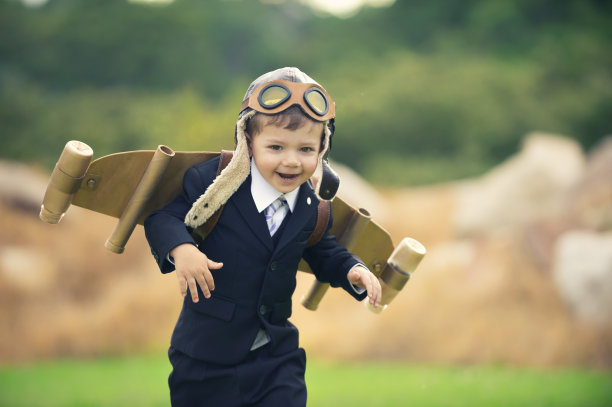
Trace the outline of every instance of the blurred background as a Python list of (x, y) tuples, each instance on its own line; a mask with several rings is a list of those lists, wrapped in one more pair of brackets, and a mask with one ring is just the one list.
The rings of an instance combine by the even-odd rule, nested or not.
[(298, 302), (313, 278), (300, 273), (292, 320), (301, 330), (301, 343), (314, 358), (337, 360), (393, 360), (407, 363), (512, 365), (545, 368), (612, 369), (612, 139), (612, 3), (600, 0), (435, 1), (365, 0), (342, 1), (290, 0), (243, 1), (0, 0), (0, 321), (0, 365), (68, 357), (126, 355), (141, 352), (165, 352), (181, 303), (174, 276), (159, 275), (139, 226), (121, 256), (106, 251), (103, 246), (116, 220), (72, 206), (60, 225), (50, 226), (38, 220), (38, 211), (50, 172), (68, 140), (80, 140), (94, 148), (94, 158), (116, 152), (168, 145), (176, 151), (233, 149), (233, 129), (245, 88), (259, 74), (283, 66), (298, 66), (325, 86), (337, 103), (336, 133), (331, 157), (342, 176), (341, 194), (354, 205), (367, 208), (397, 243), (407, 235), (422, 242), (429, 252), (406, 287), (382, 315), (374, 315), (342, 293), (328, 292), (317, 312), (305, 311)]

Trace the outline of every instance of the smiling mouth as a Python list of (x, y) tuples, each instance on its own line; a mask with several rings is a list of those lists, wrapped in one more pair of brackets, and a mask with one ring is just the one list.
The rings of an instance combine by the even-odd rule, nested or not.
[(277, 173), (283, 180), (288, 181), (293, 181), (298, 178), (299, 174), (289, 174), (281, 173), (277, 172)]

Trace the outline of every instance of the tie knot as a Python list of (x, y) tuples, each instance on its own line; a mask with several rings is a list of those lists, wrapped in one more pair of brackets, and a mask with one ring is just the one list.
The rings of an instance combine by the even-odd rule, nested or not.
[(286, 199), (285, 199), (284, 195), (280, 195), (274, 202), (268, 206), (268, 213), (273, 214), (285, 204), (287, 203)]

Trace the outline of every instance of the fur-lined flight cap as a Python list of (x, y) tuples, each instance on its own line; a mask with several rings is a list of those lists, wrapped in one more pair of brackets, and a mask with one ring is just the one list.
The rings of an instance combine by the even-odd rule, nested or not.
[[(235, 147), (233, 157), (227, 166), (192, 206), (185, 219), (185, 224), (194, 229), (206, 222), (237, 190), (250, 173), (250, 158), (246, 135), (246, 128), (248, 120), (258, 112), (249, 107), (245, 107), (254, 91), (264, 84), (274, 81), (284, 81), (298, 83), (313, 84), (327, 94), (323, 87), (305, 73), (294, 67), (285, 67), (263, 74), (251, 83), (246, 92), (236, 125), (235, 134)], [(329, 110), (325, 117), (329, 117), (324, 123), (324, 141), (322, 150), (319, 155), (319, 163), (312, 178), (319, 181), (314, 183), (317, 197), (322, 200), (331, 200), (335, 195), (339, 185), (339, 179), (337, 175), (329, 166), (326, 157), (329, 150), (334, 129), (335, 106), (328, 95)], [(290, 107), (286, 106), (283, 111)], [(303, 110), (305, 108), (298, 104)]]

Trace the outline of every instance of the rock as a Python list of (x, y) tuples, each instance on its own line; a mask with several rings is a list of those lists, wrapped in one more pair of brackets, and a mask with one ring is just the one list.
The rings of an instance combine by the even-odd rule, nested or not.
[(18, 289), (23, 292), (32, 293), (39, 292), (48, 288), (51, 281), (56, 274), (56, 266), (50, 258), (39, 250), (34, 247), (22, 246), (0, 246), (0, 279), (5, 285), (14, 289)]
[(612, 136), (608, 136), (595, 146), (588, 156), (585, 171), (570, 192), (569, 197), (569, 208), (570, 216), (577, 222), (591, 229), (603, 231), (612, 229)]
[(49, 179), (49, 175), (28, 165), (20, 163), (7, 161), (0, 161), (0, 199), (8, 203), (13, 207), (24, 210), (38, 213)]
[(587, 322), (598, 323), (612, 322), (612, 233), (600, 233), (583, 230), (577, 230), (564, 233), (558, 240), (556, 246), (554, 266), (553, 270), (554, 280), (562, 297), (578, 318)]
[(457, 205), (453, 221), (458, 235), (480, 235), (489, 233), (501, 228), (515, 227), (541, 217), (553, 216), (562, 212), (564, 199), (569, 190), (582, 175), (584, 167), (584, 155), (578, 143), (567, 138), (547, 134), (535, 133), (527, 137), (521, 151), (479, 179), (459, 184), (457, 188)]

